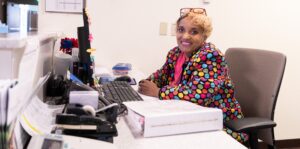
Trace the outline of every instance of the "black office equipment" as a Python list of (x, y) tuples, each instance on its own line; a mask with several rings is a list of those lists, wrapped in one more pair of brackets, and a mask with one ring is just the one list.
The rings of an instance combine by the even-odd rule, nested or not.
[(83, 109), (83, 106), (79, 104), (69, 104), (66, 106), (65, 113), (70, 114), (74, 114), (78, 116), (87, 115), (91, 115), (90, 113)]
[(46, 96), (48, 97), (52, 97), (63, 96), (65, 93), (67, 86), (67, 81), (65, 81), (63, 76), (61, 75), (54, 75), (52, 74), (46, 84)]
[(85, 7), (83, 10), (82, 16), (83, 14), (83, 20), (84, 26), (80, 27), (77, 28), (78, 39), (79, 51), (79, 62), (75, 66), (79, 67), (75, 69), (77, 70), (77, 72), (73, 72), (77, 77), (81, 79), (85, 84), (93, 85), (94, 84), (92, 76), (93, 72), (92, 66), (92, 62), (90, 56), (90, 52), (89, 54), (88, 49), (91, 49), (89, 35), (90, 37), (89, 28), (88, 18)]
[(103, 88), (104, 97), (112, 103), (121, 103), (127, 101), (141, 101), (143, 100), (139, 94), (132, 88), (128, 82), (124, 81), (113, 81), (103, 85), (102, 90)]
[(131, 82), (131, 77), (127, 76), (122, 76), (115, 78), (114, 82), (115, 81), (122, 81)]
[(96, 139), (109, 142), (113, 142), (113, 137), (117, 136), (118, 135), (117, 130), (115, 124), (101, 117), (91, 115), (83, 109), (81, 105), (69, 104), (68, 104), (62, 114), (57, 114), (55, 122), (57, 126), (58, 127), (56, 128), (61, 130), (63, 134), (71, 135), (89, 138), (94, 139)]

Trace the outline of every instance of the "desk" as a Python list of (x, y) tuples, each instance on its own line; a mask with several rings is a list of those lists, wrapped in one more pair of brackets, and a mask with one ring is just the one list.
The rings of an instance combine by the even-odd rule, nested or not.
[[(124, 117), (119, 117), (116, 125), (118, 132), (118, 136), (114, 138), (114, 142), (111, 148), (126, 149), (160, 149), (164, 148), (169, 149), (182, 149), (199, 148), (203, 148), (207, 149), (212, 148), (220, 148), (241, 149), (246, 149), (246, 147), (241, 144), (234, 139), (223, 131), (216, 131), (193, 133), (176, 135), (166, 136), (147, 138), (142, 137), (132, 133), (130, 129), (126, 123)], [(100, 147), (106, 148), (106, 146), (101, 145), (105, 142), (99, 141), (98, 143), (93, 140), (82, 138), (78, 141), (74, 141), (74, 138), (68, 136), (64, 136), (64, 141), (75, 148), (71, 149), (81, 149), (80, 146), (84, 146), (84, 148), (102, 148)], [(134, 72), (134, 74), (139, 74), (134, 76), (137, 81), (144, 77), (142, 73)], [(157, 100), (156, 98), (145, 96), (141, 96), (145, 101), (150, 100)], [(135, 90), (138, 86), (134, 86)], [(108, 145), (107, 149), (111, 149)]]
[[(116, 126), (118, 131), (118, 136), (114, 138), (114, 144), (120, 149), (159, 149), (163, 148), (172, 149), (179, 149), (202, 148), (223, 148), (240, 149), (247, 148), (241, 144), (223, 131), (215, 131), (196, 133), (184, 134), (168, 136), (145, 138), (132, 133), (130, 129), (126, 123), (124, 118), (122, 116), (118, 122)], [(141, 72), (134, 69), (130, 74), (130, 75), (135, 78), (137, 82), (142, 79), (146, 78), (147, 76)], [(147, 101), (153, 100), (157, 100), (156, 98), (147, 96), (141, 95), (144, 100)], [(132, 87), (137, 90), (137, 85)]]
[[(196, 133), (184, 134), (168, 136), (145, 138), (132, 133), (130, 129), (126, 123), (124, 118), (122, 116), (118, 122), (116, 126), (118, 131), (118, 136), (114, 138), (114, 144), (120, 149), (160, 149), (164, 148), (169, 149), (179, 149), (202, 148), (220, 148), (243, 149), (247, 148), (241, 144), (223, 131), (215, 131)], [(132, 70), (131, 75), (138, 81), (146, 77), (143, 73), (135, 70)], [(156, 98), (147, 96), (141, 95), (145, 101), (153, 100), (157, 100)], [(137, 90), (137, 85), (132, 87)]]

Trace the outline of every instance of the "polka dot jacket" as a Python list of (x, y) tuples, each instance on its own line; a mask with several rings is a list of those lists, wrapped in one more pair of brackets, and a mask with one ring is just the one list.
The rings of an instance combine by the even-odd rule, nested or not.
[[(221, 109), (223, 112), (223, 120), (226, 121), (233, 119), (238, 119), (243, 118), (240, 105), (234, 96), (234, 89), (228, 74), (227, 73), (227, 65), (224, 57), (222, 53), (211, 43), (205, 43), (202, 47), (195, 51), (188, 60), (187, 59), (183, 65), (182, 71), (183, 70), (180, 81), (178, 85), (169, 85), (174, 79), (175, 68), (177, 60), (181, 52), (178, 47), (176, 47), (170, 50), (167, 56), (166, 61), (162, 68), (156, 71), (156, 72), (149, 76), (148, 80), (152, 81), (160, 88), (159, 98), (163, 100), (173, 99), (177, 99), (189, 101), (205, 107), (215, 107)], [(241, 133), (237, 133), (227, 128), (223, 128), (226, 132), (237, 140), (241, 142), (245, 142), (248, 138), (247, 134)]]

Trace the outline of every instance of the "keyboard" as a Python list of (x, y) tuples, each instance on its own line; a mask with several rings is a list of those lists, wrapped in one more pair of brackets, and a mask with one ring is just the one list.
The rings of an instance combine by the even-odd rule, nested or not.
[(129, 83), (125, 81), (113, 81), (107, 83), (102, 86), (102, 90), (106, 99), (112, 103), (119, 103), (131, 101), (141, 101), (143, 100), (139, 94), (135, 91)]

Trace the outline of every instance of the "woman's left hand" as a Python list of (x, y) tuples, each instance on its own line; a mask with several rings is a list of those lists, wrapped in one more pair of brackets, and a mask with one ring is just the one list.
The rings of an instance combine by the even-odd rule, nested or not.
[(141, 80), (139, 83), (139, 85), (138, 92), (145, 95), (149, 96), (158, 97), (159, 92), (160, 88), (157, 87), (156, 84), (148, 80)]

